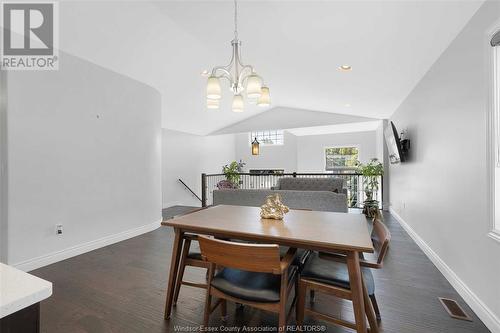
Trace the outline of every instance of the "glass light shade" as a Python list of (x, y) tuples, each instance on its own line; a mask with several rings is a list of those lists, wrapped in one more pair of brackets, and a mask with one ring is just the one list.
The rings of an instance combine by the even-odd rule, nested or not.
[(269, 88), (265, 86), (264, 85), (261, 89), (261, 94), (257, 102), (257, 105), (260, 106), (269, 106), (271, 103)]
[(258, 75), (254, 74), (253, 74), (248, 77), (247, 81), (246, 94), (249, 99), (256, 98), (254, 99), (259, 98), (261, 94), (262, 80)]
[(207, 81), (206, 94), (208, 99), (216, 100), (221, 98), (221, 87), (220, 82), (218, 78), (214, 76), (210, 76)]
[(207, 104), (206, 104), (208, 109), (218, 109), (219, 107), (219, 100), (215, 99), (207, 99)]
[(241, 94), (236, 94), (238, 95), (234, 95), (232, 105), (232, 111), (235, 112), (243, 112), (244, 110), (244, 102), (243, 98)]
[(257, 138), (255, 138), (251, 145), (252, 147), (252, 155), (259, 155), (259, 149), (260, 151), (259, 146), (260, 144), (257, 140)]

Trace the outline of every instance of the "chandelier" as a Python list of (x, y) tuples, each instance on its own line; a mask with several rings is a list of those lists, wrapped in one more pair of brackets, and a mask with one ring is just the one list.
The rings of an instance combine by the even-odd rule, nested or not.
[(232, 109), (233, 112), (244, 112), (244, 99), (243, 94), (245, 91), (246, 99), (249, 103), (255, 103), (259, 106), (265, 107), (270, 105), (270, 97), (269, 88), (263, 84), (263, 80), (255, 71), (253, 66), (243, 64), (241, 60), (241, 56), (240, 52), (241, 42), (238, 38), (237, 21), (237, 2), (234, 0), (234, 37), (231, 42), (232, 50), (232, 55), (229, 64), (225, 66), (217, 66), (213, 68), (208, 78), (206, 90), (207, 100), (207, 108), (212, 109), (218, 109), (222, 97), (221, 90), (221, 79), (226, 79), (233, 94)]

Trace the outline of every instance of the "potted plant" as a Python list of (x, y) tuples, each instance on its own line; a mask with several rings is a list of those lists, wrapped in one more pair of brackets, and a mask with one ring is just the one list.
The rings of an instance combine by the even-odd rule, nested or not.
[(235, 189), (239, 187), (240, 183), (240, 177), (241, 179), (240, 173), (242, 173), (243, 168), (245, 164), (241, 160), (238, 162), (234, 161), (229, 164), (222, 167), (222, 171), (226, 178), (226, 180), (223, 180), (218, 183), (217, 186), (219, 189), (226, 188)]
[(368, 217), (375, 217), (379, 215), (379, 202), (376, 197), (376, 193), (378, 192), (380, 184), (379, 183), (379, 177), (383, 175), (383, 165), (374, 157), (369, 163), (365, 164), (358, 164), (358, 172), (362, 174), (363, 178), (363, 188), (366, 195), (366, 198), (363, 205), (363, 213)]

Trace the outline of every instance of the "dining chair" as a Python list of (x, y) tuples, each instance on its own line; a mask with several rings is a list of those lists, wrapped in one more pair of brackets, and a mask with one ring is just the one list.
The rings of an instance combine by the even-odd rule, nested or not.
[[(184, 275), (186, 266), (196, 267), (203, 268), (207, 270), (206, 279), (208, 278), (208, 271), (209, 265), (206, 261), (202, 260), (200, 252), (196, 250), (192, 250), (191, 247), (192, 243), (198, 241), (198, 235), (190, 234), (183, 234), (183, 247), (182, 249), (178, 275), (176, 281), (174, 292), (173, 305), (176, 306), (179, 295), (181, 286), (185, 285), (198, 288), (207, 289), (207, 283), (197, 283), (189, 281), (184, 281)], [(208, 207), (203, 207), (194, 209), (186, 213), (174, 216), (173, 218), (188, 215), (205, 209)], [(162, 221), (162, 225), (165, 225), (166, 221)]]
[(193, 241), (198, 241), (198, 235), (189, 234), (185, 234), (183, 237), (184, 242), (179, 266), (179, 270), (174, 292), (174, 297), (173, 302), (174, 306), (176, 306), (181, 286), (184, 285), (203, 289), (207, 289), (207, 283), (198, 283), (184, 280), (184, 275), (186, 266), (196, 267), (203, 268), (207, 270), (206, 279), (207, 281), (208, 275), (209, 263), (201, 258), (201, 252), (194, 250), (193, 252), (191, 249), (191, 245)]
[[(307, 290), (322, 292), (344, 299), (351, 300), (352, 298), (348, 268), (346, 262), (346, 255), (339, 253), (325, 253), (321, 252), (312, 254), (306, 263), (300, 275), (298, 282), (298, 297), (296, 311), (297, 325), (302, 326), (305, 314), (309, 314), (318, 318), (332, 322), (338, 325), (344, 326), (354, 329), (357, 327), (353, 323), (318, 312), (306, 307), (305, 302)], [(363, 255), (360, 259), (360, 263), (363, 279), (362, 278), (365, 303), (365, 308), (369, 311), (374, 311), (377, 319), (380, 320), (380, 313), (375, 296), (375, 285), (371, 269), (379, 269), (383, 267), (383, 261), (388, 249), (391, 237), (390, 233), (386, 226), (379, 220), (373, 220), (372, 240), (375, 251), (376, 260), (372, 261), (365, 259)], [(378, 323), (372, 321), (369, 323), (372, 328)], [(368, 318), (370, 322), (370, 316)]]
[[(283, 333), (295, 301), (295, 297), (289, 312), (286, 311), (286, 305), (297, 278), (297, 267), (292, 265), (296, 252), (296, 248), (290, 248), (284, 257), (280, 259), (279, 245), (240, 243), (215, 239), (204, 236), (198, 237), (203, 260), (209, 262), (208, 288), (207, 290), (204, 317), (204, 327), (208, 326), (210, 314), (220, 305), (222, 318), (226, 318), (226, 302), (229, 301), (273, 312), (279, 314), (279, 330)], [(212, 306), (212, 297), (218, 298), (217, 302)], [(214, 272), (217, 266), (218, 271)]]

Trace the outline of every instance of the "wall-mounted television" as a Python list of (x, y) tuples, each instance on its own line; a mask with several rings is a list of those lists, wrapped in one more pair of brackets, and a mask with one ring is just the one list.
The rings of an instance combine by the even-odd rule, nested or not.
[(401, 139), (393, 122), (391, 121), (389, 126), (384, 130), (385, 140), (387, 144), (389, 155), (389, 160), (391, 164), (395, 164), (407, 161), (407, 157), (410, 143), (408, 139), (402, 140)]

